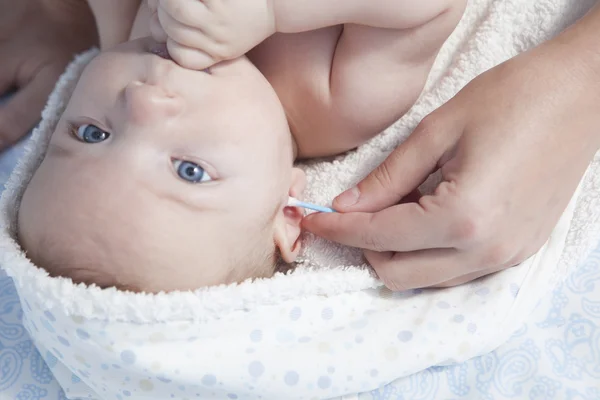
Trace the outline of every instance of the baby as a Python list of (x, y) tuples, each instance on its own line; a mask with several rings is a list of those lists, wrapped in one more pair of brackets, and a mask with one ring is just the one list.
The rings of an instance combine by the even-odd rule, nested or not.
[[(273, 275), (278, 259), (292, 263), (300, 249), (300, 210), (287, 206), (288, 196), (301, 196), (305, 182), (303, 173), (293, 166), (294, 159), (335, 155), (356, 147), (397, 120), (418, 98), (437, 53), (462, 16), (463, 1), (438, 0), (424, 3), (413, 0), (384, 0), (374, 3), (355, 0), (301, 2), (293, 0), (270, 0), (276, 31), (243, 56), (219, 62), (201, 71), (182, 68), (167, 56), (163, 47), (148, 37), (129, 41), (102, 52), (86, 67), (53, 134), (44, 159), (26, 189), (19, 209), (18, 238), (29, 259), (55, 276), (67, 276), (77, 282), (134, 291), (153, 292), (191, 289)], [(181, 13), (186, 4), (196, 7), (219, 7), (226, 0), (159, 0), (156, 13), (167, 34), (175, 25), (192, 34), (198, 28), (176, 21), (177, 15), (192, 18), (194, 13)], [(106, 25), (96, 3), (92, 3), (101, 35)], [(199, 52), (198, 48), (170, 41), (169, 48)], [(259, 7), (260, 0), (244, 0), (244, 7)], [(147, 18), (148, 10), (142, 7), (136, 25)], [(144, 29), (133, 29), (132, 38), (144, 35)]]

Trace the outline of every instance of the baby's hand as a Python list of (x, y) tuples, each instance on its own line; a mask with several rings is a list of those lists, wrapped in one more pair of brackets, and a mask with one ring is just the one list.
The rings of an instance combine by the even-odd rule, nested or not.
[(153, 12), (151, 27), (152, 36), (159, 42), (166, 43), (170, 56), (179, 64), (184, 67), (197, 70), (205, 69), (220, 61), (233, 59), (243, 55), (275, 32), (275, 22), (269, 0), (148, 0), (149, 7)]

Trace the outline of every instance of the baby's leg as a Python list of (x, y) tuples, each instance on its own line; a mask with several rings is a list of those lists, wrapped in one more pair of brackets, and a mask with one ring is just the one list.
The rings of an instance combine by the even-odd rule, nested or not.
[(138, 39), (144, 37), (151, 36), (150, 25), (150, 19), (152, 15), (150, 9), (148, 8), (147, 1), (143, 1), (140, 5), (132, 27), (130, 36), (128, 40), (133, 40)]
[(454, 1), (451, 8), (441, 13), (434, 19), (418, 27), (409, 29), (381, 29), (355, 25), (346, 25), (337, 46), (333, 62), (330, 82), (332, 99), (339, 114), (335, 118), (342, 124), (336, 130), (338, 135), (344, 135), (348, 148), (355, 147), (381, 131), (398, 119), (413, 105), (423, 88), (433, 63), (442, 45), (455, 28), (463, 14), (466, 0)]

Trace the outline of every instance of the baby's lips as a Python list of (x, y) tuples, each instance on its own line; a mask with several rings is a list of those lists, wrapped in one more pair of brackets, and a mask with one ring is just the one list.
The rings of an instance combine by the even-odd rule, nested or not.
[(166, 44), (161, 43), (157, 43), (150, 48), (150, 52), (163, 58), (169, 60), (171, 60)]
[[(160, 56), (160, 57), (168, 60), (172, 60), (172, 59), (168, 51), (166, 44), (161, 43), (153, 44), (149, 51), (153, 54)], [(210, 74), (211, 74), (211, 72), (210, 68), (206, 68), (200, 71)]]

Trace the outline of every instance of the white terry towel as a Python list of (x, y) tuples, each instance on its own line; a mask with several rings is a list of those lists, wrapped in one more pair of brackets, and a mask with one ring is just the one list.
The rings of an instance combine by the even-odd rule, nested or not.
[[(75, 285), (68, 279), (50, 277), (27, 260), (15, 241), (16, 212), (23, 189), (42, 157), (49, 137), (82, 68), (94, 53), (79, 57), (58, 83), (25, 155), (15, 171), (0, 202), (0, 264), (14, 279), (24, 306), (24, 324), (69, 398), (116, 399), (222, 398), (257, 399), (295, 399), (328, 398), (369, 390), (433, 365), (461, 361), (488, 352), (505, 341), (517, 329), (543, 295), (585, 257), (600, 236), (600, 157), (596, 157), (545, 247), (520, 266), (458, 288), (391, 294), (362, 267), (356, 252), (312, 239), (304, 257), (307, 263), (290, 274), (234, 286), (205, 288), (192, 292), (153, 295), (135, 294)], [(557, 33), (591, 6), (592, 0), (471, 0), (462, 22), (439, 55), (424, 94), (406, 116), (386, 132), (355, 151), (332, 162), (311, 163), (306, 167), (309, 178), (308, 200), (324, 204), (373, 168), (413, 129), (421, 118), (452, 96), (472, 78), (487, 69)]]

